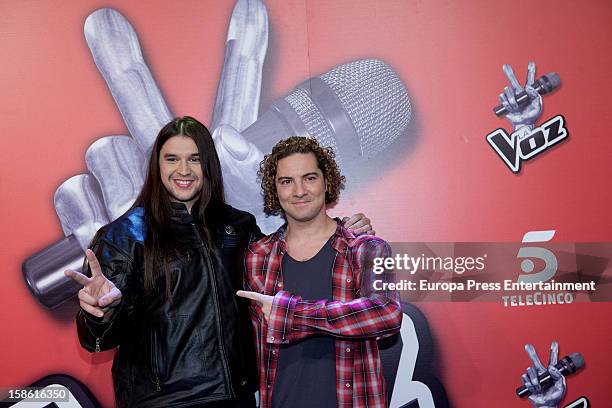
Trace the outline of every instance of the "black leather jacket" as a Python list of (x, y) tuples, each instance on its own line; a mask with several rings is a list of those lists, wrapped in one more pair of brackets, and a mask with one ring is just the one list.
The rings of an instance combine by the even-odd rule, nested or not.
[(92, 247), (100, 262), (103, 272), (122, 292), (122, 301), (104, 321), (80, 310), (77, 316), (78, 335), (82, 346), (93, 353), (118, 347), (112, 370), (117, 406), (144, 407), (186, 407), (251, 395), (257, 388), (255, 358), (246, 301), (235, 296), (235, 291), (241, 287), (244, 248), (262, 235), (252, 215), (226, 206), (224, 219), (211, 248), (196, 226), (183, 204), (174, 207), (172, 235), (177, 244), (177, 256), (169, 262), (173, 281), (171, 301), (165, 301), (162, 295), (166, 284), (158, 284), (159, 296), (145, 296), (142, 289), (144, 228), (142, 207), (133, 209), (100, 231)]

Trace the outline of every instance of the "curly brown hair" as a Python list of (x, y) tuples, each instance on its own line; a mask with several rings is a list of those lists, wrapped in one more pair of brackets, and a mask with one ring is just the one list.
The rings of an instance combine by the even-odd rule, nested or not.
[(280, 141), (273, 147), (271, 154), (266, 155), (260, 165), (258, 172), (258, 176), (261, 181), (261, 185), (264, 197), (264, 212), (269, 215), (278, 215), (283, 213), (277, 194), (275, 181), (278, 161), (293, 154), (300, 153), (313, 153), (316, 158), (318, 167), (323, 174), (327, 187), (325, 198), (325, 204), (335, 203), (339, 199), (340, 190), (344, 187), (345, 177), (341, 175), (340, 170), (335, 160), (335, 153), (330, 147), (321, 147), (315, 139), (308, 137), (293, 136)]

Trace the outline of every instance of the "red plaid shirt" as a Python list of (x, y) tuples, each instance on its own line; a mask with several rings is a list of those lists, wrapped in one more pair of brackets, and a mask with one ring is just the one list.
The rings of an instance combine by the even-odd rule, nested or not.
[(376, 339), (397, 333), (401, 325), (402, 313), (397, 292), (375, 291), (372, 284), (374, 279), (391, 280), (391, 273), (374, 275), (372, 266), (375, 257), (388, 257), (391, 253), (389, 245), (381, 239), (373, 236), (365, 235), (356, 238), (339, 223), (331, 245), (336, 252), (332, 272), (333, 300), (304, 300), (298, 296), (282, 290), (283, 284), (281, 261), (286, 249), (284, 228), (250, 245), (245, 257), (245, 290), (274, 296), (269, 321), (265, 321), (260, 308), (253, 303), (250, 308), (255, 333), (257, 356), (259, 367), (261, 408), (270, 408), (280, 345), (292, 343), (315, 334), (326, 333), (336, 338), (336, 391), (338, 407), (368, 408), (382, 408), (387, 405), (384, 379)]

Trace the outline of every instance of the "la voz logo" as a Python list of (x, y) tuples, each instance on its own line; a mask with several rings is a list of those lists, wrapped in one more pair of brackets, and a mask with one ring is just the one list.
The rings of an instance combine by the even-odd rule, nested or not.
[(565, 126), (565, 118), (561, 115), (557, 115), (540, 126), (530, 131), (525, 131), (523, 127), (509, 135), (503, 128), (499, 128), (493, 132), (487, 135), (486, 139), (493, 149), (501, 158), (508, 167), (514, 173), (518, 173), (521, 168), (521, 161), (528, 160), (542, 153), (551, 147), (567, 138), (569, 134)]
[(560, 142), (568, 138), (569, 134), (565, 126), (566, 120), (562, 115), (555, 116), (539, 126), (535, 125), (542, 113), (542, 96), (552, 92), (562, 85), (558, 74), (553, 71), (535, 80), (535, 62), (529, 62), (526, 83), (523, 87), (517, 79), (511, 67), (507, 64), (503, 65), (504, 72), (510, 83), (499, 96), (500, 104), (492, 110), (499, 117), (505, 116), (514, 129), (510, 136), (503, 128), (499, 128), (487, 135), (486, 139), (489, 144), (511, 171), (516, 174), (520, 171), (522, 162), (533, 158), (541, 154)]

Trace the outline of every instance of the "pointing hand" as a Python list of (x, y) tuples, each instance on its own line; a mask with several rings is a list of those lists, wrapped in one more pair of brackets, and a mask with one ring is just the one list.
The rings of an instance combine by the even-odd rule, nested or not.
[(270, 315), (272, 303), (274, 298), (273, 296), (266, 295), (255, 292), (239, 290), (237, 293), (237, 296), (245, 298), (250, 299), (256, 302), (261, 309), (265, 319), (268, 320)]

